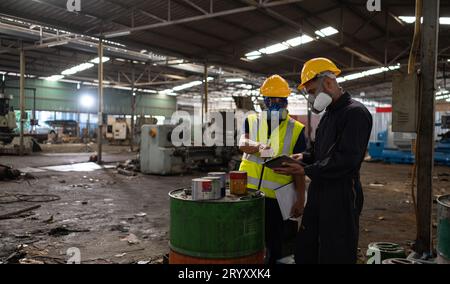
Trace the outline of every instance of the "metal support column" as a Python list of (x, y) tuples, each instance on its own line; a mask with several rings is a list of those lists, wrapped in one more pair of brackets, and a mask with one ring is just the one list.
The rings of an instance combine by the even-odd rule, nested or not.
[(97, 154), (97, 163), (100, 164), (102, 163), (102, 146), (103, 124), (103, 40), (101, 39), (99, 40), (98, 51), (99, 62), (98, 67), (98, 124), (97, 143), (98, 147)]
[(130, 150), (133, 151), (134, 151), (134, 145), (135, 125), (135, 114), (136, 102), (135, 83), (135, 70), (134, 63), (132, 63), (132, 80), (131, 84), (132, 88), (131, 93), (132, 91), (131, 106), (131, 121), (130, 125), (131, 131), (130, 136), (131, 134), (130, 141)]
[(421, 58), (421, 90), (419, 108), (420, 117), (418, 138), (419, 140), (417, 161), (418, 165), (417, 175), (418, 175), (417, 187), (418, 227), (418, 238), (416, 244), (416, 253), (431, 255), (432, 251), (432, 189), (433, 167), (435, 115), (435, 101), (438, 45), (439, 21), (439, 8), (440, 0), (428, 0), (423, 2), (423, 20)]
[(19, 152), (20, 156), (24, 155), (24, 124), (26, 119), (25, 108), (25, 54), (23, 48), (21, 48), (20, 51), (20, 96), (19, 100), (20, 108), (20, 145)]
[(204, 108), (205, 118), (207, 117), (208, 109), (208, 67), (206, 62), (204, 65), (204, 92), (205, 106)]

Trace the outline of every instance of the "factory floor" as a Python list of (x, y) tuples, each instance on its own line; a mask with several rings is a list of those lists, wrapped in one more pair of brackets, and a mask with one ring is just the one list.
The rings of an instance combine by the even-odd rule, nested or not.
[[(77, 163), (86, 163), (91, 153), (84, 148), (78, 149), (73, 148), (74, 153), (61, 153), (64, 146), (51, 147), (47, 145), (42, 153), (24, 157), (0, 156), (0, 163), (29, 171), (33, 177), (12, 181), (0, 181), (0, 215), (39, 205), (39, 208), (0, 221), (0, 262), (19, 263), (64, 263), (72, 256), (70, 248), (79, 248), (82, 263), (162, 263), (164, 255), (168, 253), (169, 205), (168, 191), (189, 185), (191, 178), (203, 175), (202, 173), (179, 176), (151, 176), (147, 175), (127, 176), (118, 174), (114, 166), (116, 162), (135, 158), (135, 153), (130, 152), (126, 146), (106, 147), (104, 157), (108, 167), (98, 169), (94, 164), (85, 164), (92, 169), (87, 172), (78, 172)], [(410, 165), (388, 165), (376, 163), (363, 163), (362, 178), (365, 195), (365, 205), (361, 218), (360, 251), (362, 263), (368, 243), (376, 241), (389, 241), (398, 243), (408, 248), (408, 243), (415, 239), (415, 218), (411, 202), (410, 187)], [(450, 193), (450, 172), (448, 167), (436, 167), (434, 177), (434, 190), (436, 195)], [(46, 194), (51, 196), (32, 197), (31, 202), (18, 201), (13, 196), (19, 194), (31, 195), (38, 194)], [(42, 169), (44, 166), (64, 165), (58, 168)], [(59, 199), (46, 203), (48, 198)]]

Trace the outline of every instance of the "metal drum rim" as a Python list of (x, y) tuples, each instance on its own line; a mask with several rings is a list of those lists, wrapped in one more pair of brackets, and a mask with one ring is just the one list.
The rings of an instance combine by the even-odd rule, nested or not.
[[(446, 194), (446, 195), (439, 196), (437, 199), (438, 204), (448, 209), (450, 209), (450, 194)], [(447, 198), (449, 202), (449, 204), (445, 204), (441, 199), (445, 199), (443, 198)]]
[(265, 197), (264, 193), (260, 191), (261, 195), (255, 198), (247, 199), (241, 199), (242, 197), (236, 200), (223, 201), (222, 199), (201, 200), (192, 200), (182, 199), (175, 196), (174, 197), (174, 193), (179, 192), (185, 190), (183, 189), (177, 189), (169, 192), (168, 194), (170, 198), (180, 201), (188, 202), (207, 203), (237, 203), (250, 202), (254, 202), (255, 200), (264, 199)]
[(169, 241), (169, 248), (173, 250), (173, 251), (184, 255), (193, 257), (211, 259), (215, 259), (219, 258), (226, 259), (238, 258), (252, 255), (264, 250), (264, 244), (261, 249), (248, 250), (244, 251), (238, 251), (231, 253), (207, 253), (191, 251), (176, 247)]

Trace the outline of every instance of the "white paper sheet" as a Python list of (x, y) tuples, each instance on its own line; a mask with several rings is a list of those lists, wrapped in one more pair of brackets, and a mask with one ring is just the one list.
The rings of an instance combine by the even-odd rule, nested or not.
[(291, 210), (297, 199), (297, 191), (296, 193), (295, 187), (293, 183), (290, 183), (280, 188), (275, 191), (277, 200), (283, 217), (283, 220), (288, 220), (291, 216)]

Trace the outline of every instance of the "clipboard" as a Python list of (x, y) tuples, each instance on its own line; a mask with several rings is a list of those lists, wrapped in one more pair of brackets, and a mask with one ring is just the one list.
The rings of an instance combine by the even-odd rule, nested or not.
[(265, 162), (264, 161), (264, 166), (272, 169), (275, 168), (279, 168), (283, 167), (283, 163), (296, 163), (301, 165), (304, 167), (307, 165), (303, 162), (298, 160), (296, 160), (286, 155), (282, 155), (277, 157), (276, 157)]
[(288, 184), (283, 186), (275, 190), (275, 192), (278, 203), (283, 219), (283, 220), (287, 220), (291, 218), (291, 212), (294, 205), (297, 200), (297, 193), (293, 182)]

